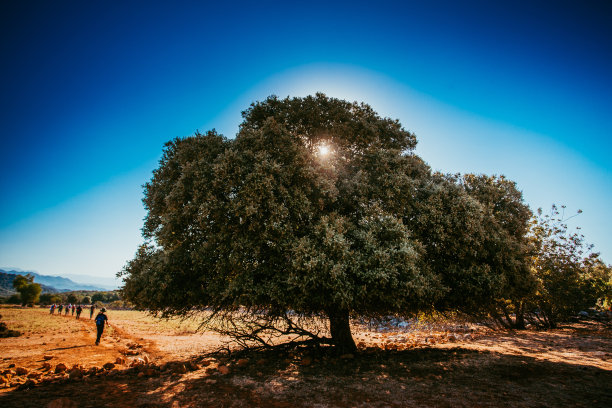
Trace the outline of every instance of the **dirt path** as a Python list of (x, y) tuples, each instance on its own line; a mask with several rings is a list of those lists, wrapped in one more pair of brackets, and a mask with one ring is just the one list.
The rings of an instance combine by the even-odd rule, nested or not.
[[(49, 372), (42, 367), (46, 361), (53, 367), (61, 363), (69, 367), (77, 365), (85, 368), (100, 367), (109, 362), (115, 362), (118, 357), (133, 357), (146, 355), (153, 361), (156, 357), (154, 344), (141, 344), (132, 336), (117, 326), (113, 325), (105, 329), (100, 345), (95, 346), (96, 332), (95, 322), (87, 317), (78, 319), (70, 315), (43, 316), (51, 321), (36, 322), (35, 328), (24, 336), (1, 339), (0, 344), (1, 367), (3, 371), (9, 368), (22, 367), (30, 371), (45, 373)], [(0, 388), (0, 394), (10, 392), (11, 388)]]

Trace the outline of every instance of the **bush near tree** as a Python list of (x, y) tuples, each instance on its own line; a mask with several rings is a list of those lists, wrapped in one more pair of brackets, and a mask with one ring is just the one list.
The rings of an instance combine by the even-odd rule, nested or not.
[(8, 297), (5, 302), (7, 304), (18, 305), (22, 304), (21, 296), (17, 293), (18, 294), (14, 294)]
[[(414, 152), (417, 137), (404, 129), (398, 121), (381, 117), (366, 104), (352, 103), (318, 94), (304, 98), (271, 98), (253, 104), (243, 114), (244, 120), (235, 139), (228, 139), (213, 131), (167, 142), (159, 167), (145, 187), (146, 218), (143, 230), (145, 242), (122, 272), (124, 298), (136, 306), (165, 316), (189, 314), (198, 310), (213, 311), (207, 326), (235, 337), (244, 346), (269, 346), (263, 335), (291, 335), (306, 342), (331, 343), (342, 353), (356, 350), (349, 326), (349, 317), (382, 317), (392, 314), (402, 315), (435, 309), (474, 312), (495, 310), (503, 297), (522, 298), (534, 287), (529, 271), (530, 245), (525, 235), (531, 214), (515, 184), (502, 177), (435, 174)], [(319, 317), (328, 320), (330, 337), (326, 338), (311, 327)]]

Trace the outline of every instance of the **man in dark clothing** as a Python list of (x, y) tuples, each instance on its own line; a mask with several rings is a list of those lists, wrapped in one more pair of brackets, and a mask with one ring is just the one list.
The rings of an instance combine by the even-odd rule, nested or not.
[(95, 306), (93, 303), (90, 308), (90, 319), (92, 318), (94, 313), (95, 307)]
[(108, 324), (108, 319), (106, 315), (105, 316), (106, 309), (102, 308), (96, 317), (95, 320), (96, 325), (97, 329), (97, 338), (95, 344), (99, 345), (100, 340), (104, 329), (105, 324)]
[(80, 317), (81, 311), (82, 313), (82, 309), (81, 305), (78, 305), (76, 309), (76, 319), (79, 319)]

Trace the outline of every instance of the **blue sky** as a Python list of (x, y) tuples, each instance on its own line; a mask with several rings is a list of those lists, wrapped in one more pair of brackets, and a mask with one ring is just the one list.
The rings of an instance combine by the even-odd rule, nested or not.
[(241, 110), (271, 94), (301, 96), (319, 91), (329, 95), (371, 104), (381, 115), (397, 118), (419, 138), (418, 152), (435, 170), (503, 174), (517, 182), (531, 208), (548, 207), (554, 202), (567, 204), (569, 213), (581, 209), (585, 212), (574, 220), (607, 262), (612, 262), (610, 203), (612, 199), (612, 127), (610, 120), (612, 109), (612, 8), (607, 1), (557, 2), (485, 1), (379, 2), (252, 2), (208, 5), (203, 2), (5, 1), (0, 3), (0, 134), (2, 144), (0, 170), (0, 267), (16, 267), (46, 274), (86, 274), (112, 277), (137, 250), (143, 218), (142, 189), (159, 159), (164, 141), (214, 128), (231, 137), (236, 133)]

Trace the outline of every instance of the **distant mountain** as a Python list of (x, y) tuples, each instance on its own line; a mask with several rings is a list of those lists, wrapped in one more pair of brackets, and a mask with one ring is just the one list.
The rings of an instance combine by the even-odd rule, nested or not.
[(71, 280), (76, 283), (80, 284), (91, 285), (101, 287), (107, 290), (114, 290), (118, 289), (121, 285), (121, 281), (119, 279), (112, 277), (103, 277), (95, 276), (80, 274), (64, 274), (63, 277)]
[[(52, 276), (42, 275), (35, 272), (15, 270), (8, 270), (0, 269), (0, 273), (16, 275), (25, 275), (30, 274), (34, 276), (34, 282), (51, 287), (52, 290), (54, 288), (58, 291), (86, 290), (95, 291), (105, 291), (110, 290), (104, 285), (96, 285), (77, 283), (70, 279), (58, 276)], [(11, 282), (11, 290), (12, 288), (12, 280)]]
[[(0, 270), (0, 296), (6, 297), (11, 295), (17, 293), (12, 284), (15, 277), (22, 274), (5, 273), (3, 270)], [(56, 293), (60, 291), (53, 287), (41, 283), (42, 293)], [(35, 283), (39, 283), (35, 277)]]

